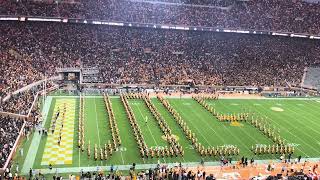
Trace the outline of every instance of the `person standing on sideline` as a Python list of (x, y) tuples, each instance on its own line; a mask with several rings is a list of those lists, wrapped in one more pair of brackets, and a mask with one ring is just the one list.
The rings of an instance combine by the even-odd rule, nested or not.
[(19, 173), (19, 164), (17, 162), (16, 167), (16, 173)]
[(20, 148), (20, 156), (24, 157), (23, 156), (24, 152), (23, 148)]

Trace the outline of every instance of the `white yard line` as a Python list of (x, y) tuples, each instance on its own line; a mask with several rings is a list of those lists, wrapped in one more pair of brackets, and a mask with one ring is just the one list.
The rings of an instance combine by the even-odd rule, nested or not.
[[(270, 118), (266, 116), (257, 109), (255, 109), (257, 113), (261, 116), (263, 116), (270, 120), (279, 127), (283, 127), (277, 123), (277, 122)], [(286, 131), (294, 137), (296, 137), (296, 139), (300, 139), (302, 142), (303, 140), (294, 134), (289, 131)], [(295, 146), (295, 148), (300, 150), (305, 156), (308, 156), (305, 152), (300, 149), (298, 145), (296, 148)], [(313, 147), (308, 144), (306, 145), (314, 149)], [(248, 106), (252, 108), (252, 105), (250, 105)], [(264, 109), (266, 109), (265, 107)]]
[(122, 161), (122, 164), (126, 164), (124, 162), (122, 151), (120, 150), (121, 157)]
[[(149, 131), (157, 147), (158, 147), (158, 144), (153, 135), (153, 134), (148, 125), (148, 123), (146, 123), (147, 127), (148, 127), (148, 131)], [(142, 118), (143, 118), (143, 115), (139, 107), (139, 104), (136, 104), (137, 108), (138, 108), (139, 112), (140, 113)], [(166, 164), (165, 158), (162, 158), (164, 161)]]
[[(158, 109), (155, 105), (156, 110), (160, 113), (160, 116), (167, 122), (166, 118), (165, 118), (161, 115), (160, 111), (158, 111)], [(167, 111), (167, 110), (163, 105), (161, 102), (158, 102), (156, 103), (159, 104), (159, 105), (164, 107), (165, 111)], [(186, 161), (182, 155), (182, 159), (185, 163)], [(172, 116), (170, 112), (168, 112), (170, 117)], [(173, 121), (175, 120), (173, 119), (172, 119)], [(153, 104), (155, 104), (154, 102)], [(178, 128), (180, 128), (179, 126)], [(158, 101), (158, 98), (157, 100)]]
[[(251, 139), (257, 144), (259, 144), (259, 142), (244, 130), (241, 128), (240, 128), (242, 132), (243, 132)], [(258, 128), (253, 127), (252, 126), (249, 122), (245, 124), (249, 125), (247, 126), (250, 126), (255, 129), (259, 134), (260, 132), (260, 130), (256, 129)], [(221, 106), (222, 106), (226, 109), (228, 109), (228, 107), (222, 103)], [(269, 142), (270, 140), (270, 139), (266, 137), (264, 136), (266, 135), (263, 135), (265, 139), (266, 138)], [(212, 107), (211, 104), (210, 106)]]
[[(81, 95), (80, 93), (79, 100), (79, 112), (81, 112), (83, 114), (84, 113), (81, 109)], [(81, 149), (80, 151), (81, 147), (80, 145), (79, 152), (79, 166), (80, 168), (81, 154)], [(80, 121), (81, 114), (79, 114), (79, 116), (78, 120)], [(84, 98), (82, 102), (84, 105)], [(80, 126), (79, 128), (81, 128)], [(79, 122), (78, 123), (79, 125)]]
[[(228, 133), (236, 139), (237, 139), (238, 142), (243, 145), (245, 149), (246, 149), (250, 152), (251, 152), (249, 147), (246, 147), (248, 146), (244, 144), (241, 139), (240, 139), (231, 132), (231, 130), (230, 130), (223, 125), (223, 127), (227, 132), (228, 130)], [(195, 114), (198, 118), (199, 117), (200, 120), (206, 124), (207, 124), (207, 128), (208, 127), (217, 134), (218, 137), (222, 137), (217, 133), (215, 131), (211, 126), (213, 124), (209, 124), (206, 120), (202, 120), (202, 118), (197, 115), (199, 114), (195, 112)], [(191, 110), (194, 111), (194, 109)], [(206, 108), (205, 111), (207, 111)], [(195, 102), (197, 103), (196, 100)], [(201, 108), (203, 108), (202, 106)]]
[[(30, 171), (28, 170), (33, 167), (37, 155), (37, 151), (38, 151), (41, 139), (41, 134), (40, 136), (37, 132), (32, 134), (34, 135), (29, 138), (33, 137), (32, 138), (31, 143), (25, 159), (22, 167), (21, 172), (22, 174), (26, 174)], [(48, 96), (43, 107), (42, 112), (43, 117), (43, 121), (41, 124), (42, 127), (44, 127), (49, 117), (48, 116), (49, 110), (50, 110), (53, 98)]]
[[(110, 106), (108, 103), (104, 103), (106, 107), (106, 110), (108, 109), (112, 110), (112, 104), (110, 100)], [(122, 150), (121, 151), (119, 146), (118, 149), (120, 152), (121, 157), (122, 161), (122, 164), (124, 164), (124, 162)], [(110, 114), (108, 114), (108, 111), (106, 111), (108, 115), (109, 117), (107, 118), (110, 118)], [(120, 135), (120, 129), (119, 131), (119, 137)], [(110, 131), (111, 131), (111, 130), (109, 127)], [(115, 123), (117, 123), (116, 121)]]
[[(192, 121), (190, 121), (186, 124), (190, 123), (192, 127), (193, 126), (197, 131), (199, 135), (200, 133), (200, 136), (204, 138), (204, 139), (208, 144), (210, 147), (211, 145), (210, 141), (205, 137), (207, 136), (205, 136), (200, 132), (202, 131), (198, 129), (197, 126), (196, 127)], [(225, 143), (219, 136), (218, 138), (224, 143)], [(177, 103), (171, 102), (169, 103), (171, 104), (175, 104)], [(176, 107), (175, 107), (174, 109), (180, 109)], [(213, 130), (215, 134), (219, 134), (217, 133)], [(179, 113), (180, 115), (182, 114), (180, 113)]]
[[(100, 134), (98, 122), (97, 115), (97, 111), (96, 98), (94, 98), (94, 102), (95, 112), (95, 116), (97, 131), (98, 135), (98, 139), (99, 145), (98, 143), (99, 150), (101, 146), (100, 145), (101, 141), (100, 138)], [(101, 163), (100, 164), (102, 165), (102, 161), (100, 161)], [(98, 152), (97, 153), (100, 151), (98, 150), (97, 149)]]
[[(147, 127), (148, 127), (148, 131), (149, 131), (156, 145), (157, 147), (158, 145), (158, 144), (153, 135), (153, 134), (148, 125), (148, 123), (146, 123)], [(137, 106), (138, 110), (141, 115), (142, 119), (143, 117), (143, 115), (138, 105)]]
[(95, 106), (94, 104), (95, 114), (96, 125), (97, 129), (98, 135), (99, 149), (100, 147), (100, 142), (101, 144), (100, 139), (100, 135), (98, 122), (97, 115), (97, 107), (95, 99), (94, 98), (94, 102)]
[[(303, 122), (302, 124), (301, 122), (302, 121), (298, 121), (296, 122), (302, 125), (300, 126), (302, 126), (310, 130), (311, 131), (316, 132), (314, 133), (319, 135), (320, 134), (319, 132), (314, 130), (315, 129), (308, 127), (310, 126), (304, 126)], [(287, 108), (288, 110), (294, 113), (299, 115), (301, 113), (298, 113), (290, 108)], [(316, 124), (313, 123), (315, 122), (311, 121), (310, 122), (310, 123), (315, 125), (314, 127), (316, 129), (315, 127), (318, 127), (318, 125)], [(308, 134), (306, 134), (308, 137), (316, 141), (313, 137)], [(304, 116), (303, 115), (302, 119), (306, 119), (308, 121), (309, 119)], [(309, 115), (316, 117), (315, 118), (315, 119), (319, 118), (317, 117), (312, 114)], [(295, 108), (294, 106), (291, 107)], [(311, 110), (312, 112), (312, 109), (308, 109)], [(290, 105), (289, 105), (290, 107), (292, 106)]]
[(78, 151), (79, 155), (79, 161), (78, 166), (80, 167), (81, 156), (81, 152), (80, 147)]

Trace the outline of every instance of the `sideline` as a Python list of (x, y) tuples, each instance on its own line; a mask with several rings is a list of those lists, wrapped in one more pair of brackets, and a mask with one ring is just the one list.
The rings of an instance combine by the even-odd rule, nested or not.
[[(285, 97), (275, 98), (263, 97), (259, 98), (249, 97), (232, 97), (222, 96), (217, 100), (221, 99), (225, 99), (240, 100), (319, 100), (320, 102), (320, 97)], [(165, 98), (172, 99), (192, 99), (192, 97), (190, 96), (181, 96), (183, 97), (177, 96), (170, 96), (164, 95)], [(58, 98), (79, 98), (79, 96), (60, 96), (54, 95), (49, 97)], [(101, 95), (84, 95), (85, 98), (103, 98), (103, 96)], [(120, 98), (120, 96), (116, 95), (118, 96), (108, 96), (111, 98)], [(151, 94), (151, 98), (156, 98), (156, 96), (152, 96)]]
[[(28, 174), (30, 168), (32, 168), (35, 161), (41, 138), (42, 135), (40, 134), (39, 136), (39, 133), (35, 132), (32, 138), (32, 143), (31, 141), (30, 147), (26, 156), (26, 158), (23, 165), (22, 170), (21, 169), (22, 174)], [(43, 121), (41, 124), (41, 128), (44, 127), (48, 118), (48, 114), (52, 101), (52, 97), (50, 96), (48, 96), (45, 102), (45, 104), (42, 110), (43, 118), (44, 116)], [(36, 127), (36, 131), (40, 128), (38, 127)]]
[[(79, 173), (81, 170), (85, 172), (91, 171), (89, 172), (97, 171), (97, 168), (104, 171), (110, 171), (111, 167), (112, 166), (91, 166), (89, 167), (72, 167), (58, 168), (54, 168), (51, 170), (47, 169), (49, 168), (43, 169), (36, 169), (37, 173), (39, 171), (43, 174), (51, 174), (58, 173), (62, 174), (67, 173)], [(157, 164), (137, 164), (135, 169), (140, 170), (148, 169), (152, 168), (152, 169), (157, 167), (159, 165)], [(129, 170), (133, 166), (131, 165), (113, 165), (113, 169), (116, 170), (124, 171)], [(280, 163), (280, 160), (275, 159), (272, 159), (268, 160), (255, 160), (255, 163), (260, 164), (258, 165), (264, 164), (268, 164), (272, 162), (279, 163)], [(203, 165), (199, 162), (189, 162), (180, 164), (184, 167), (197, 167)], [(218, 161), (213, 161), (215, 162), (204, 162), (203, 166), (219, 166), (222, 164)], [(320, 158), (302, 158), (300, 162), (304, 162), (306, 160), (309, 162), (319, 162)], [(177, 163), (161, 163), (160, 166), (165, 165), (169, 168), (176, 166), (180, 166), (179, 165), (178, 161)]]

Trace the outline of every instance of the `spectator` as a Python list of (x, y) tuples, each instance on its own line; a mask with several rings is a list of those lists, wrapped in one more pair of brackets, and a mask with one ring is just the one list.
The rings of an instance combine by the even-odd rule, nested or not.
[(0, 151), (1, 149), (0, 156), (0, 167), (3, 167), (11, 151), (18, 136), (20, 131), (23, 124), (23, 120), (11, 118), (12, 117), (6, 117), (0, 116)]

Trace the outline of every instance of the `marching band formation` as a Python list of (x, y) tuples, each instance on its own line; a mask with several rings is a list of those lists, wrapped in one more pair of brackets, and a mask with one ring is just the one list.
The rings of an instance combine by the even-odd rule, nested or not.
[(85, 141), (84, 122), (84, 99), (85, 99), (84, 97), (80, 95), (80, 103), (79, 118), (79, 122), (78, 129), (79, 133), (78, 142), (78, 147), (81, 148), (81, 151), (84, 152)]
[(207, 110), (220, 121), (222, 122), (223, 121), (233, 122), (240, 121), (247, 121), (249, 117), (249, 113), (245, 112), (240, 113), (236, 114), (229, 114), (221, 113), (217, 112), (215, 108), (212, 106), (208, 105), (205, 101), (205, 99), (217, 99), (217, 97), (213, 95), (214, 96), (193, 96), (192, 98), (198, 102), (201, 106)]
[(235, 146), (228, 146), (230, 147), (225, 146), (211, 147), (205, 148), (197, 139), (195, 133), (192, 133), (192, 132), (185, 122), (176, 110), (172, 108), (168, 101), (163, 98), (164, 97), (158, 96), (157, 97), (164, 106), (171, 114), (182, 129), (186, 136), (192, 143), (192, 144), (197, 151), (201, 156), (209, 156), (228, 155), (238, 155), (240, 152), (239, 148)]
[(49, 132), (50, 130), (53, 135), (56, 129), (58, 118), (59, 118), (61, 114), (62, 115), (61, 120), (61, 125), (62, 126), (58, 127), (59, 132), (58, 137), (55, 137), (57, 141), (57, 144), (60, 146), (62, 139), (62, 135), (64, 124), (65, 117), (66, 111), (66, 104), (64, 103), (62, 112), (60, 115), (60, 108), (59, 106), (56, 114), (53, 119), (53, 120), (49, 129)]
[[(109, 117), (110, 127), (112, 135), (112, 139), (113, 143), (109, 142), (108, 140), (108, 144), (104, 144), (104, 147), (98, 149), (98, 145), (94, 143), (94, 151), (93, 156), (94, 160), (99, 160), (97, 159), (103, 160), (107, 160), (113, 153), (121, 144), (121, 140), (119, 134), (119, 130), (115, 121), (114, 115), (113, 111), (111, 107), (111, 103), (109, 97), (105, 95), (104, 98), (105, 103), (108, 113)], [(84, 120), (84, 110), (85, 98), (82, 96), (80, 96), (80, 103), (79, 122), (79, 126), (78, 149), (79, 147), (83, 153), (85, 150), (85, 141)], [(91, 157), (91, 142), (89, 141), (87, 145), (87, 153), (89, 160)]]
[(184, 151), (182, 147), (172, 135), (171, 130), (168, 125), (164, 118), (163, 118), (157, 110), (156, 108), (151, 102), (150, 98), (145, 95), (139, 97), (142, 97), (146, 105), (152, 113), (154, 117), (157, 121), (160, 128), (164, 134), (166, 138), (167, 141), (173, 149), (176, 155), (180, 155), (182, 156), (184, 155)]
[(274, 143), (271, 147), (271, 145), (266, 146), (268, 145), (261, 146), (261, 145), (252, 146), (251, 149), (254, 153), (255, 155), (270, 154), (293, 154), (294, 152), (294, 146), (288, 145), (280, 145), (276, 144), (275, 146)]
[[(121, 95), (121, 99), (124, 105), (132, 128), (134, 132), (135, 138), (138, 144), (141, 157), (144, 158), (144, 157), (148, 158), (161, 157), (174, 157), (183, 156), (184, 152), (181, 145), (173, 138), (172, 137), (171, 131), (169, 127), (158, 111), (156, 109), (151, 103), (147, 96), (143, 94), (124, 94), (126, 95)], [(170, 147), (159, 148), (151, 149), (153, 148), (148, 148), (145, 142), (139, 126), (136, 120), (132, 110), (128, 103), (128, 99), (143, 99), (147, 106), (150, 110), (157, 121), (162, 131), (165, 135), (166, 139), (170, 145)]]
[(265, 119), (258, 117), (256, 117), (252, 114), (250, 114), (246, 112), (242, 113), (238, 113), (238, 115), (232, 114), (231, 115), (227, 114), (220, 113), (215, 110), (215, 108), (209, 105), (205, 102), (205, 99), (216, 99), (215, 97), (211, 96), (210, 97), (206, 96), (207, 97), (199, 96), (193, 96), (194, 101), (195, 100), (203, 107), (207, 110), (220, 121), (226, 121), (230, 122), (241, 121), (247, 122), (264, 134), (267, 137), (272, 140), (275, 144), (271, 146), (272, 145), (266, 146), (256, 146), (254, 149), (252, 146), (252, 150), (256, 155), (261, 154), (273, 154), (277, 153), (286, 154), (292, 154), (294, 151), (294, 147), (292, 146), (285, 145), (285, 141), (280, 135), (280, 130), (277, 131), (275, 128), (270, 126)]
[(120, 145), (121, 147), (121, 139), (119, 134), (119, 130), (117, 124), (115, 120), (114, 114), (112, 109), (112, 105), (109, 96), (104, 94), (104, 99), (106, 107), (108, 112), (109, 118), (110, 127), (112, 135), (113, 146), (113, 150), (116, 150)]
[[(172, 132), (166, 121), (157, 110), (155, 106), (151, 102), (150, 98), (145, 94), (140, 93), (138, 94), (121, 94), (120, 97), (125, 109), (129, 121), (142, 158), (151, 158), (176, 157), (184, 155), (184, 150), (177, 140), (173, 137)], [(228, 115), (217, 112), (213, 106), (209, 106), (205, 101), (205, 99), (217, 99), (216, 95), (203, 97), (193, 96), (194, 99), (220, 121), (226, 121), (230, 122), (241, 121), (249, 123), (260, 131), (276, 144), (270, 145), (256, 145), (251, 147), (252, 152), (256, 155), (271, 154), (290, 154), (294, 153), (294, 146), (285, 145), (285, 140), (280, 136), (280, 132), (268, 124), (263, 118), (255, 117), (251, 114), (245, 112), (231, 115)], [(134, 115), (133, 111), (129, 105), (128, 99), (142, 99), (152, 114), (170, 146), (161, 148), (149, 148), (145, 141), (140, 128)], [(238, 147), (233, 145), (226, 146), (204, 147), (198, 140), (196, 136), (181, 117), (179, 113), (169, 104), (169, 101), (160, 96), (157, 96), (158, 99), (174, 118), (174, 119), (183, 131), (188, 140), (190, 141), (197, 152), (202, 156), (228, 156), (239, 155), (240, 151)], [(98, 148), (97, 144), (94, 144), (94, 160), (106, 160), (121, 145), (121, 141), (118, 128), (115, 119), (109, 95), (104, 95), (104, 100), (109, 116), (109, 120), (112, 137), (112, 144), (110, 141), (101, 148)], [(78, 146), (83, 153), (85, 144), (84, 135), (84, 97), (80, 95), (79, 130), (79, 135)], [(91, 144), (89, 140), (87, 148), (88, 159), (91, 157)], [(60, 142), (63, 125), (63, 119), (62, 121), (62, 126), (60, 129)], [(66, 109), (65, 105), (61, 115), (64, 116)], [(55, 118), (56, 120), (60, 113), (59, 109)], [(53, 129), (52, 132), (54, 132), (54, 127), (50, 127)]]

